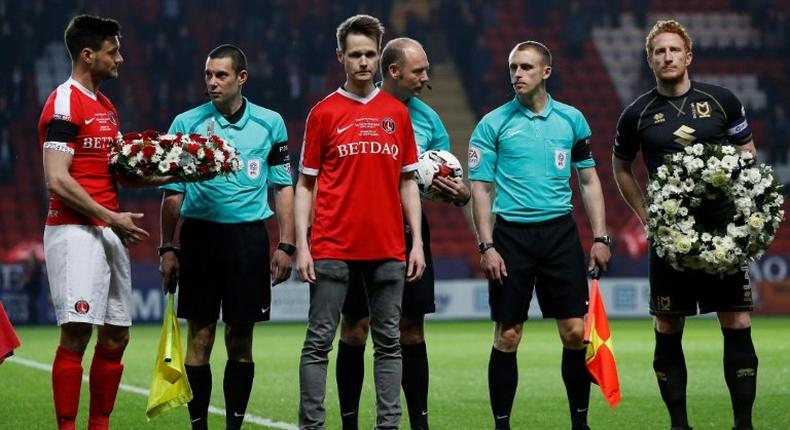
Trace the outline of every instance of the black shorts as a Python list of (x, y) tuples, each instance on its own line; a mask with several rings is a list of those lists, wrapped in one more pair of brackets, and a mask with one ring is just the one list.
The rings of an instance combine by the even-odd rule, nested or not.
[[(430, 231), (427, 219), (423, 212), (422, 219), (422, 227), (423, 249), (426, 263), (426, 267), (421, 278), (413, 283), (405, 282), (402, 303), (402, 314), (409, 316), (419, 316), (435, 312), (434, 275), (433, 262), (430, 247)], [(346, 299), (343, 308), (343, 314), (354, 319), (368, 317), (368, 307), (364, 284), (361, 277), (352, 277)], [(412, 247), (412, 238), (407, 229), (406, 236), (406, 259)]]
[(502, 285), (489, 281), (489, 300), (492, 321), (507, 324), (521, 323), (527, 320), (530, 301), (535, 289), (542, 313), (545, 318), (563, 319), (583, 316), (587, 313), (588, 295), (585, 261), (576, 226), (573, 217), (570, 214), (546, 221), (530, 224), (509, 222), (498, 216), (493, 231), (494, 247), (504, 260), (508, 275)]
[(183, 222), (180, 233), (182, 250), (177, 317), (200, 321), (216, 321), (222, 308), (223, 321), (232, 324), (247, 324), (270, 319), (271, 291), (269, 241), (264, 221), (244, 223), (224, 224), (186, 218)]
[(719, 276), (689, 269), (682, 271), (677, 271), (657, 255), (652, 247), (650, 247), (649, 264), (650, 298), (650, 314), (664, 316), (680, 316), (697, 315), (697, 305), (701, 314), (722, 311), (753, 311), (753, 306), (751, 284), (746, 270), (730, 275)]

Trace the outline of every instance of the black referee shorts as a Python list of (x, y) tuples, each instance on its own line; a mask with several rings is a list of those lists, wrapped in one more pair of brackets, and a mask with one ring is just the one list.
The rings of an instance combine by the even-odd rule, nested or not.
[[(402, 303), (402, 314), (409, 316), (420, 316), (435, 312), (435, 303), (434, 272), (432, 256), (430, 245), (430, 231), (427, 219), (423, 212), (422, 217), (422, 227), (423, 249), (426, 263), (426, 267), (421, 278), (415, 282), (405, 282)], [(368, 317), (368, 305), (363, 280), (359, 277), (352, 277), (343, 310), (343, 314), (353, 319)], [(412, 248), (412, 235), (407, 231), (405, 235), (406, 241), (406, 257), (408, 261), (408, 255)]]
[(535, 223), (516, 223), (507, 221), (498, 216), (493, 231), (494, 247), (504, 260), (508, 276), (503, 279), (503, 285), (489, 281), (489, 301), (492, 321), (507, 324), (522, 323), (528, 319), (528, 311), (534, 288), (544, 318), (564, 319), (583, 316), (587, 313), (588, 295), (585, 260), (575, 223), (569, 214), (554, 219)]
[(264, 221), (225, 224), (186, 218), (181, 226), (181, 267), (179, 284), (178, 317), (198, 321), (217, 321), (221, 307), (224, 322), (231, 324), (249, 324), (270, 319), (271, 291), (269, 241)]
[(696, 315), (698, 305), (700, 314), (714, 312), (753, 311), (753, 306), (752, 290), (747, 270), (743, 270), (735, 274), (722, 276), (709, 274), (705, 272), (687, 269), (683, 271), (677, 271), (656, 254), (651, 245), (649, 259), (650, 305), (650, 313), (659, 316), (685, 316)]

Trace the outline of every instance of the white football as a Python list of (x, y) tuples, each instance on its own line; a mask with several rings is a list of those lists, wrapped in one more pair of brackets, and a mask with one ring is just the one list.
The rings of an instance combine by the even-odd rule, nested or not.
[(417, 169), (415, 175), (422, 198), (437, 200), (446, 200), (447, 198), (440, 192), (432, 187), (432, 182), (435, 176), (457, 178), (463, 178), (463, 169), (458, 159), (450, 152), (443, 150), (431, 150), (423, 152), (419, 157)]

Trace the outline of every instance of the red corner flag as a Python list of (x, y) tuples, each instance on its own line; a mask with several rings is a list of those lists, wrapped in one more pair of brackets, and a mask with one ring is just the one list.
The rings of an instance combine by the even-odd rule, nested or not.
[(0, 303), (0, 363), (2, 363), (5, 359), (13, 354), (14, 349), (20, 346), (20, 341), (16, 335), (3, 307), (2, 303)]
[(600, 294), (598, 276), (594, 274), (591, 288), (584, 340), (587, 344), (586, 359), (586, 365), (595, 383), (599, 386), (603, 395), (609, 404), (613, 408), (621, 401), (621, 395), (619, 383), (608, 320), (603, 301)]

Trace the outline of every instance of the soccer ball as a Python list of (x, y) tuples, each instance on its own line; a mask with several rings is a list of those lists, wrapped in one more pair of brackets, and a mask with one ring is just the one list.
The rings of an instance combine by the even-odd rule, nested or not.
[(443, 150), (431, 150), (423, 152), (419, 157), (417, 169), (415, 175), (420, 193), (423, 198), (435, 200), (447, 200), (447, 197), (443, 195), (440, 191), (432, 187), (432, 182), (435, 176), (455, 178), (463, 178), (463, 169), (458, 159), (450, 152)]

